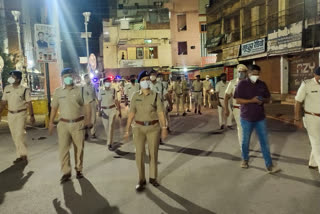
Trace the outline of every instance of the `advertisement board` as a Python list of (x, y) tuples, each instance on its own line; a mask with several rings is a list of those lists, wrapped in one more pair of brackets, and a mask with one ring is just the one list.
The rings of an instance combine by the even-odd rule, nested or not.
[(266, 48), (266, 38), (262, 38), (264, 39), (260, 39), (248, 42), (241, 45), (241, 56), (247, 56), (261, 53), (265, 52)]
[(56, 34), (55, 27), (51, 25), (39, 24), (35, 24), (35, 42), (36, 58), (39, 63), (42, 63), (57, 62), (57, 53)]

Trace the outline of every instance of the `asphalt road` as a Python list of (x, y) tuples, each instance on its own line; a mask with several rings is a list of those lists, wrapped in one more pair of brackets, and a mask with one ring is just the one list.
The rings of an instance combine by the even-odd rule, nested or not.
[[(96, 142), (86, 142), (84, 157), (84, 179), (78, 180), (73, 177), (72, 181), (64, 185), (59, 184), (60, 175), (57, 148), (57, 135), (47, 136), (46, 130), (28, 129), (28, 145), (30, 162), (28, 166), (12, 166), (12, 162), (15, 158), (15, 150), (7, 127), (2, 123), (0, 131), (0, 214), (49, 214), (53, 213), (64, 214), (68, 213), (83, 214), (107, 213), (148, 214), (158, 213), (183, 214), (187, 213), (198, 214), (206, 213), (231, 214), (268, 214), (272, 213), (281, 214), (318, 214), (320, 209), (320, 176), (318, 172), (307, 168), (310, 149), (309, 140), (304, 130), (297, 130), (291, 125), (272, 120), (268, 121), (270, 144), (273, 160), (283, 171), (275, 175), (267, 174), (257, 138), (253, 135), (251, 147), (250, 169), (240, 169), (240, 151), (235, 129), (219, 133), (216, 111), (208, 110), (201, 116), (190, 114), (185, 117), (172, 117), (173, 122), (172, 133), (167, 140), (165, 145), (160, 146), (159, 157), (159, 181), (162, 187), (156, 188), (148, 184), (145, 192), (141, 194), (135, 193), (135, 186), (137, 182), (137, 171), (134, 159), (134, 147), (131, 142), (125, 144), (122, 140), (122, 134), (124, 130), (125, 118), (117, 121), (115, 139), (119, 147), (115, 152), (108, 151), (106, 145), (106, 137), (102, 130), (100, 120), (98, 134), (100, 140)], [(148, 166), (146, 173), (148, 179)]]

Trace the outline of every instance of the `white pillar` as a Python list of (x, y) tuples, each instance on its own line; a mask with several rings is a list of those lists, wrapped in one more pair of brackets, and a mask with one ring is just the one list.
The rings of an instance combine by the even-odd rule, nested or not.
[(281, 84), (281, 95), (288, 94), (289, 80), (289, 63), (287, 59), (282, 56), (281, 57), (280, 64)]

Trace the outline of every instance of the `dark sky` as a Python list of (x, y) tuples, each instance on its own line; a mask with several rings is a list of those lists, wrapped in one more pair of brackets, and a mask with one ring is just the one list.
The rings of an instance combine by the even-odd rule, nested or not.
[[(62, 43), (62, 55), (66, 65), (68, 63), (74, 64), (75, 61), (79, 61), (79, 56), (86, 56), (86, 48), (85, 39), (81, 39), (81, 32), (85, 32), (83, 12), (91, 12), (90, 21), (88, 25), (88, 32), (92, 32), (92, 37), (89, 41), (89, 54), (92, 53), (99, 55), (99, 37), (102, 31), (102, 22), (103, 18), (108, 18), (110, 0), (59, 0), (59, 6), (67, 9), (61, 9), (60, 23), (60, 27)], [(72, 44), (76, 51), (69, 50)]]

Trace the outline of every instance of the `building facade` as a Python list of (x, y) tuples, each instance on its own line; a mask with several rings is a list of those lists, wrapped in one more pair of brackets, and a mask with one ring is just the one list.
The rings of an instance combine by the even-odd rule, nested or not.
[(302, 80), (311, 77), (313, 71), (319, 64), (319, 32), (320, 34), (319, 22), (320, 0), (211, 0), (207, 11), (208, 27), (207, 42), (206, 46), (209, 53), (216, 53), (218, 61), (226, 70), (231, 71), (238, 63), (250, 64), (254, 63), (262, 67), (261, 77), (266, 83), (275, 97), (283, 100), (290, 96), (290, 94), (295, 94)]

